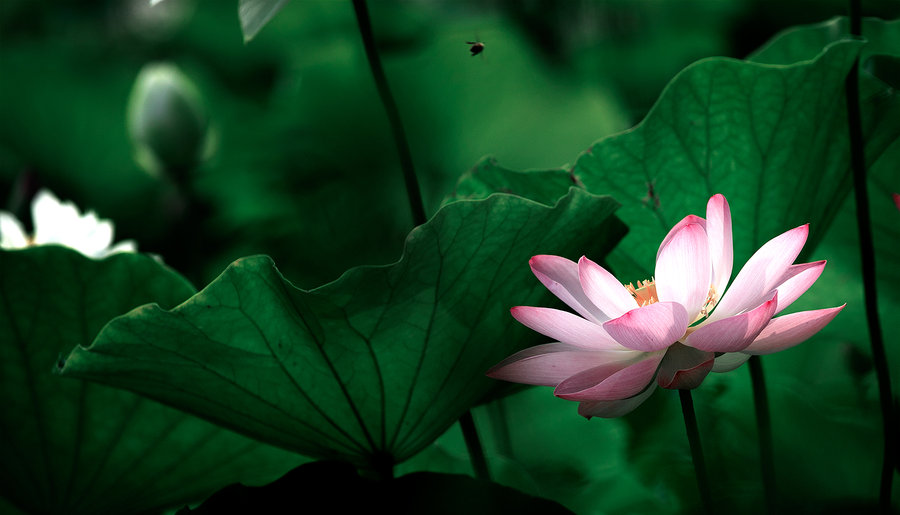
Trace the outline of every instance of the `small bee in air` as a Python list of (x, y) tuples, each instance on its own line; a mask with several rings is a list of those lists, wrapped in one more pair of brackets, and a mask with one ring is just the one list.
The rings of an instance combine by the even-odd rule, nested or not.
[(475, 56), (481, 54), (484, 50), (485, 46), (483, 42), (477, 41), (467, 41), (466, 44), (471, 45), (470, 50), (471, 56)]

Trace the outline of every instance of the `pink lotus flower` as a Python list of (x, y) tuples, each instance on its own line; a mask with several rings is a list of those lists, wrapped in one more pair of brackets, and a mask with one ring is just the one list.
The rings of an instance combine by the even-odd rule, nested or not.
[(805, 341), (831, 321), (844, 306), (773, 317), (802, 295), (819, 277), (825, 266), (825, 261), (792, 265), (808, 237), (808, 225), (799, 226), (770, 240), (751, 257), (726, 292), (733, 260), (730, 208), (724, 196), (716, 194), (708, 202), (706, 219), (690, 214), (671, 229), (660, 246), (656, 260), (655, 279), (625, 286), (604, 268), (583, 256), (577, 263), (558, 256), (538, 255), (529, 261), (536, 278), (579, 315), (550, 308), (519, 306), (510, 311), (521, 324), (558, 341), (525, 349), (500, 362), (486, 373), (490, 377), (519, 383), (553, 386), (555, 396), (580, 402), (578, 412), (585, 417), (617, 417), (630, 412), (650, 396), (658, 385), (670, 389), (692, 389), (698, 387), (709, 372), (729, 372), (744, 363), (751, 355), (777, 352)]

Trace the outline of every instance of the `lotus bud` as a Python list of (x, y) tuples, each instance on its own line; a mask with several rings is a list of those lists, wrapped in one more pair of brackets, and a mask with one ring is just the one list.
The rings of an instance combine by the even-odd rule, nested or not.
[(130, 96), (127, 117), (129, 132), (135, 146), (135, 158), (142, 167), (153, 175), (168, 173), (177, 181), (184, 180), (183, 175), (196, 166), (207, 156), (209, 147), (209, 124), (199, 90), (176, 66), (168, 63), (153, 63), (145, 66), (138, 75)]

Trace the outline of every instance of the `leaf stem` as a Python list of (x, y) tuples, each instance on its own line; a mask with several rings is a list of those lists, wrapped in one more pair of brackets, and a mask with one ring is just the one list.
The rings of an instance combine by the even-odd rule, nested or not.
[[(854, 61), (845, 83), (850, 146), (850, 155), (856, 205), (856, 215), (859, 235), (866, 317), (875, 370), (878, 384), (884, 436), (884, 449), (879, 498), (881, 512), (890, 513), (893, 472), (894, 448), (896, 437), (890, 379), (879, 316), (876, 285), (875, 260), (867, 186), (865, 156), (859, 100), (859, 58)], [(850, 0), (850, 23), (852, 35), (861, 36), (861, 9), (859, 0)]]
[(397, 149), (403, 173), (414, 225), (422, 225), (426, 220), (424, 206), (409, 147), (400, 117), (399, 111), (389, 87), (376, 47), (370, 17), (365, 0), (353, 0), (352, 3), (355, 11), (357, 22), (373, 77), (381, 100), (387, 114)]
[(704, 512), (708, 514), (712, 513), (710, 493), (705, 463), (702, 450), (698, 427), (695, 414), (691, 391), (684, 389), (678, 389), (686, 431), (689, 442), (695, 474)]
[(760, 356), (752, 356), (749, 361), (749, 367), (753, 392), (758, 436), (761, 467), (767, 513), (772, 514), (777, 513), (777, 491), (775, 477), (774, 457), (770, 413), (762, 362)]
[(505, 398), (501, 398), (488, 405), (488, 412), (490, 417), (493, 434), (498, 453), (508, 458), (513, 458), (513, 451), (511, 441)]
[(490, 477), (483, 449), (474, 422), (471, 411), (467, 410), (459, 419), (459, 421), (476, 478), (482, 480), (489, 481)]

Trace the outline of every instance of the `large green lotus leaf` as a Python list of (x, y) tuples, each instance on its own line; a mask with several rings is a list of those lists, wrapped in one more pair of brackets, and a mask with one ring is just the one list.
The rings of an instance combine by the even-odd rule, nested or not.
[(514, 321), (507, 311), (512, 305), (546, 303), (547, 291), (531, 274), (527, 259), (541, 252), (575, 257), (588, 250), (602, 257), (621, 236), (622, 226), (611, 215), (618, 203), (574, 188), (553, 207), (515, 196), (498, 194), (479, 201), (458, 201), (445, 206), (429, 222), (411, 231), (402, 258), (393, 265), (351, 269), (335, 282), (307, 292), (291, 285), (265, 256), (240, 259), (201, 292), (173, 310), (147, 305), (111, 322), (90, 346), (75, 348), (62, 366), (62, 373), (130, 389), (266, 441), (311, 456), (349, 460), (379, 470), (387, 462), (404, 460), (428, 444), (498, 383), (483, 376), (486, 369), (517, 350), (535, 343), (535, 335)]
[(248, 439), (129, 392), (54, 375), (54, 364), (74, 346), (89, 344), (107, 321), (144, 303), (156, 302), (169, 308), (188, 298), (194, 290), (183, 278), (145, 255), (120, 254), (98, 262), (64, 247), (49, 246), (17, 251), (0, 251), (0, 422), (0, 495), (29, 513), (133, 513), (200, 498), (229, 482), (266, 480), (299, 463), (296, 456)]
[[(644, 121), (632, 130), (600, 140), (578, 159), (573, 172), (589, 191), (610, 193), (624, 205), (618, 213), (631, 231), (608, 260), (624, 278), (638, 279), (652, 274), (656, 248), (670, 227), (688, 213), (701, 214), (710, 195), (723, 192), (731, 204), (734, 235), (735, 263), (743, 263), (763, 242), (794, 226), (813, 221), (809, 246), (814, 246), (846, 194), (849, 181), (847, 132), (843, 81), (863, 43), (847, 40), (831, 44), (814, 59), (789, 65), (767, 65), (722, 58), (706, 59), (688, 67), (672, 80)], [(900, 129), (900, 118), (880, 125), (894, 137)], [(872, 157), (883, 149), (884, 140), (879, 149), (870, 148)], [(869, 109), (868, 116), (880, 116)]]

